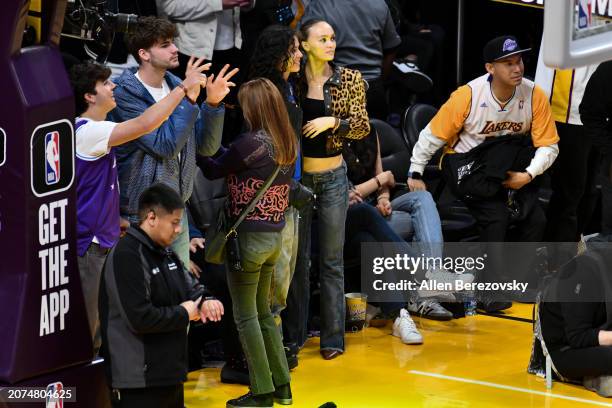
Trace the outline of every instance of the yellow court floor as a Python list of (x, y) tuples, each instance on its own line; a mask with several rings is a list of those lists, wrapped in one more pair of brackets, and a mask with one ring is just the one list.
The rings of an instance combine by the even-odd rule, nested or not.
[[(391, 322), (384, 328), (368, 328), (358, 333), (347, 334), (347, 349), (345, 355), (327, 362), (320, 357), (318, 338), (310, 339), (299, 355), (299, 366), (292, 372), (293, 408), (316, 408), (327, 402), (333, 402), (340, 408), (414, 407), (441, 408), (488, 407), (567, 407), (612, 406), (612, 402), (578, 386), (555, 382), (552, 389), (547, 391), (544, 379), (528, 374), (526, 370), (530, 353), (532, 327), (530, 323), (490, 316), (480, 315), (444, 322), (437, 322), (416, 317), (414, 319), (424, 337), (424, 345), (405, 345), (397, 338), (390, 335)], [(190, 408), (203, 407), (225, 407), (225, 402), (246, 392), (247, 387), (219, 383), (219, 368), (191, 372), (185, 387), (186, 406)], [(523, 318), (531, 318), (531, 305), (516, 304), (505, 315)]]

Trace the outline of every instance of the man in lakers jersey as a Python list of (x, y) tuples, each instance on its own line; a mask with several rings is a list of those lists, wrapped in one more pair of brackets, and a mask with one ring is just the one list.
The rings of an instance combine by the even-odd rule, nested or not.
[[(483, 53), (487, 73), (458, 88), (419, 135), (419, 139), (413, 149), (407, 183), (412, 191), (427, 188), (421, 178), (424, 168), (437, 150), (445, 146), (448, 153), (466, 153), (488, 139), (511, 134), (529, 134), (536, 153), (523, 171), (508, 171), (507, 177), (502, 183), (505, 192), (510, 189), (518, 190), (530, 183), (550, 167), (558, 154), (558, 137), (547, 96), (542, 89), (523, 77), (524, 69), (522, 54), (531, 49), (521, 49), (514, 36), (502, 36), (489, 41), (484, 48)], [(504, 242), (511, 215), (506, 204), (508, 194), (501, 194), (490, 199), (467, 199), (466, 204), (477, 222), (482, 242)], [(521, 223), (520, 241), (540, 241), (544, 232), (545, 218), (543, 211), (536, 205)]]

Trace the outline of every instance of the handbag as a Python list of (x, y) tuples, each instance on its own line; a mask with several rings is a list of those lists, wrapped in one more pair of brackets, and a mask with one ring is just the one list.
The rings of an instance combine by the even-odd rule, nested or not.
[(210, 263), (217, 264), (224, 264), (226, 256), (226, 247), (229, 240), (232, 240), (232, 263), (239, 262), (239, 250), (237, 239), (237, 229), (240, 224), (253, 209), (270, 186), (280, 170), (280, 166), (277, 165), (274, 171), (266, 180), (248, 206), (242, 210), (235, 222), (231, 226), (227, 215), (225, 203), (219, 208), (217, 216), (217, 223), (215, 228), (208, 228), (205, 246), (205, 260)]

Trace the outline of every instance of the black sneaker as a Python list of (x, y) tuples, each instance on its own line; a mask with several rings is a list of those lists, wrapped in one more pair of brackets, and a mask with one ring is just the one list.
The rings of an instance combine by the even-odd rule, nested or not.
[(277, 386), (273, 394), (274, 402), (283, 405), (292, 405), (292, 395), (290, 386), (290, 382), (286, 384), (281, 386)]
[(244, 360), (239, 358), (229, 358), (221, 370), (220, 378), (222, 383), (235, 384), (250, 385), (250, 380), (249, 375), (248, 366)]
[(289, 370), (292, 370), (298, 366), (297, 347), (294, 343), (291, 343), (284, 346), (285, 353), (288, 365)]
[(494, 301), (491, 300), (487, 301), (477, 302), (477, 309), (483, 310), (487, 313), (497, 313), (512, 307), (512, 302), (508, 301)]
[(274, 399), (273, 398), (273, 394), (271, 393), (255, 395), (250, 392), (238, 398), (227, 401), (226, 408), (273, 408)]

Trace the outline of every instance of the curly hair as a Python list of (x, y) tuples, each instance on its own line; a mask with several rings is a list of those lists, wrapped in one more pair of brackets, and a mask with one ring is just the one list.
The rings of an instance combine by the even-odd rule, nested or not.
[(280, 25), (273, 25), (266, 28), (260, 35), (254, 49), (249, 75), (249, 79), (261, 77), (269, 79), (279, 90), (283, 96), (287, 94), (287, 84), (282, 75), (288, 68), (289, 61), (294, 47), (294, 39), (296, 35), (295, 31), (289, 27)]
[(138, 22), (134, 30), (129, 33), (125, 40), (128, 50), (140, 65), (140, 58), (138, 54), (140, 49), (149, 49), (157, 43), (170, 39), (173, 40), (177, 35), (177, 30), (174, 24), (166, 19), (149, 16), (139, 18)]
[(111, 71), (109, 68), (97, 63), (88, 62), (75, 65), (71, 68), (69, 78), (73, 89), (75, 102), (75, 112), (78, 117), (88, 109), (88, 104), (84, 96), (88, 93), (96, 96), (96, 92), (95, 88), (98, 81), (103, 82), (107, 80), (111, 75)]

